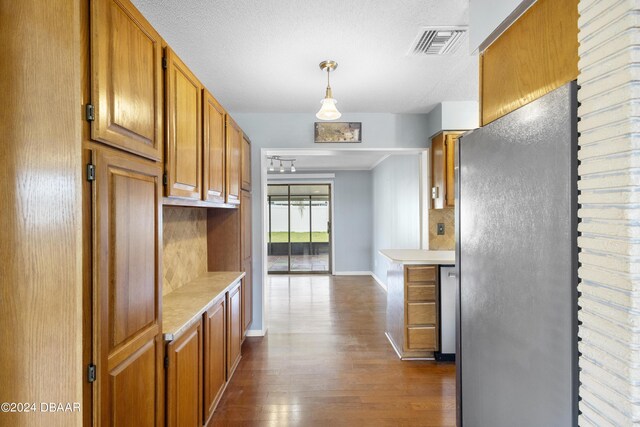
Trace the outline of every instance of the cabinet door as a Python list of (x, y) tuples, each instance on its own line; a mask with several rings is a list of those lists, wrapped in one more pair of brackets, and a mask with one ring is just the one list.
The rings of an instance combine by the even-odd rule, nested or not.
[(251, 193), (242, 190), (240, 212), (241, 218), (241, 260), (245, 260), (252, 257), (252, 227), (251, 204)]
[(228, 325), (227, 337), (228, 341), (227, 348), (227, 378), (230, 378), (234, 371), (241, 357), (242, 329), (241, 306), (241, 281), (237, 285), (228, 292), (228, 313), (227, 317)]
[(241, 185), (242, 190), (251, 191), (251, 143), (247, 136), (243, 134), (242, 146), (242, 150), (241, 170), (242, 168), (241, 177), (242, 182)]
[(252, 294), (252, 259), (250, 258), (243, 262), (243, 270), (246, 274), (242, 282), (242, 314), (243, 336), (245, 336), (248, 328), (252, 321), (252, 301), (253, 303)]
[(444, 194), (446, 190), (445, 185), (445, 150), (444, 142), (445, 138), (444, 133), (440, 133), (432, 139), (431, 155), (432, 177), (432, 192), (431, 205), (432, 209), (442, 209), (444, 206)]
[(212, 306), (204, 315), (204, 421), (208, 421), (214, 410), (224, 390), (226, 382), (226, 326), (225, 322), (226, 310), (226, 303), (224, 297), (212, 304)]
[(91, 138), (98, 141), (153, 159), (160, 160), (162, 155), (163, 123), (162, 58), (162, 38), (128, 0), (92, 0), (90, 4), (91, 10), (91, 97), (95, 110), (95, 118), (91, 123)]
[(451, 208), (455, 207), (455, 153), (458, 135), (448, 134), (445, 141), (446, 164), (445, 167), (446, 171), (445, 176), (445, 200), (444, 204), (446, 208)]
[(161, 335), (160, 298), (159, 232), (161, 223), (161, 169), (158, 164), (105, 148), (93, 151), (96, 177), (93, 184), (94, 248), (95, 277), (93, 314), (97, 379), (95, 391), (96, 417), (102, 425), (139, 425), (150, 426), (163, 424), (161, 395), (162, 391)]
[(171, 427), (175, 426), (198, 427), (202, 426), (202, 325), (200, 321), (167, 345), (168, 366), (167, 371), (167, 426)]
[(233, 119), (227, 115), (226, 118), (226, 140), (227, 138), (226, 149), (227, 153), (226, 160), (226, 193), (227, 203), (236, 204), (240, 204), (240, 183), (241, 161), (241, 156), (242, 132)]
[(202, 128), (201, 124), (202, 114), (202, 86), (194, 75), (170, 48), (166, 48), (167, 69), (166, 76), (166, 98), (167, 126), (166, 156), (165, 160), (167, 179), (166, 195), (170, 197), (180, 197), (200, 200), (201, 196), (202, 140)]
[(203, 149), (204, 164), (203, 175), (203, 200), (225, 203), (225, 110), (208, 91), (204, 90), (203, 101), (203, 136), (204, 140)]

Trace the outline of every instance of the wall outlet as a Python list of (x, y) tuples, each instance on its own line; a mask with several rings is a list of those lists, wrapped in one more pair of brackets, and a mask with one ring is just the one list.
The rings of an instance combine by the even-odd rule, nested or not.
[(444, 223), (437, 223), (437, 235), (444, 235), (445, 233), (445, 227)]

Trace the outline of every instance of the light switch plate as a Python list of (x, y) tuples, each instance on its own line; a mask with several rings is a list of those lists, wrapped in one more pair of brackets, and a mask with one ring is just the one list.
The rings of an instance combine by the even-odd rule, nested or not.
[(437, 223), (437, 235), (444, 235), (445, 233), (445, 227), (444, 223)]

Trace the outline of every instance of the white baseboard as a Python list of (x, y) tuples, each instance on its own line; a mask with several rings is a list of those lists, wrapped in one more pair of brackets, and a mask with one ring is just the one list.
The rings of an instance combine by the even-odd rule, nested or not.
[(266, 329), (256, 330), (249, 329), (248, 331), (247, 329), (246, 336), (249, 337), (263, 337), (265, 336), (267, 331)]
[(380, 286), (386, 293), (387, 291), (387, 286), (375, 273), (371, 272), (370, 273), (370, 274), (373, 278)]
[(342, 276), (350, 276), (359, 275), (368, 276), (372, 274), (370, 271), (337, 271), (333, 273), (335, 274), (333, 275)]

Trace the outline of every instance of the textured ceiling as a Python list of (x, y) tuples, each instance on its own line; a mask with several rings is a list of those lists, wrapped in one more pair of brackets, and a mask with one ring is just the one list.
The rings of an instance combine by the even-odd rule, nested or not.
[(426, 113), (440, 101), (476, 100), (478, 91), (477, 57), (469, 55), (467, 37), (453, 56), (414, 57), (406, 54), (422, 26), (468, 25), (468, 0), (325, 0), (321, 1), (297, 0), (132, 0), (169, 44), (227, 109), (233, 112), (316, 112), (326, 84), (326, 76), (317, 65), (324, 59), (334, 59), (340, 64), (332, 78), (333, 93), (342, 112)]

